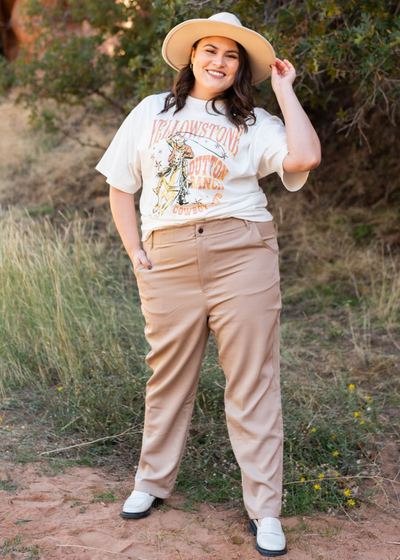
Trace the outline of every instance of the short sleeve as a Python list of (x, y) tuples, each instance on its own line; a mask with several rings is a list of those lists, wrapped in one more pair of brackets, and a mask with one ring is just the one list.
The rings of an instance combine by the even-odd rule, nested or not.
[(121, 125), (111, 143), (100, 161), (96, 166), (96, 170), (103, 174), (106, 178), (107, 183), (116, 188), (127, 193), (134, 194), (141, 186), (141, 166), (136, 137), (138, 129), (137, 116), (137, 107), (128, 116)]
[(304, 185), (310, 172), (302, 172), (288, 173), (283, 170), (283, 161), (288, 152), (285, 126), (280, 118), (269, 115), (266, 119), (262, 121), (257, 130), (254, 137), (254, 151), (255, 163), (257, 171), (257, 178), (259, 179), (275, 172), (279, 175), (285, 187), (290, 191), (297, 191)]

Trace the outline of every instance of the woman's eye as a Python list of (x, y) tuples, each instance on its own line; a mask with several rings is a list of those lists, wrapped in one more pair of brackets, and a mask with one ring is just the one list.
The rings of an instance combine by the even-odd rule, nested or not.
[(207, 49), (207, 52), (214, 54), (215, 54), (215, 51), (210, 49)]

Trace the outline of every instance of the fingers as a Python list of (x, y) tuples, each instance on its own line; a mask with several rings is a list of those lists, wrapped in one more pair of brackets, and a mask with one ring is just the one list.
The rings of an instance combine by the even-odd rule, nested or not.
[(147, 256), (146, 252), (142, 249), (141, 248), (135, 250), (132, 257), (132, 261), (134, 265), (142, 264), (144, 267), (150, 270), (152, 269), (152, 265)]
[(150, 270), (152, 269), (152, 265), (147, 256), (144, 250), (137, 256), (138, 263), (142, 264), (144, 267)]
[(272, 68), (276, 67), (278, 71), (293, 71), (295, 70), (293, 65), (287, 59), (281, 60), (277, 57), (276, 58), (276, 64), (271, 66), (273, 67)]
[(141, 259), (140, 261), (143, 265), (146, 268), (150, 270), (152, 269), (152, 265), (150, 261), (146, 258)]

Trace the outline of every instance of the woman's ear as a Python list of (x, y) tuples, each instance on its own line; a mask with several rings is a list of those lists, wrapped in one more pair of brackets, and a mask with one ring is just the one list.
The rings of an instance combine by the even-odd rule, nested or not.
[(191, 56), (190, 63), (192, 63), (193, 65), (195, 54), (195, 49), (196, 48), (192, 47)]

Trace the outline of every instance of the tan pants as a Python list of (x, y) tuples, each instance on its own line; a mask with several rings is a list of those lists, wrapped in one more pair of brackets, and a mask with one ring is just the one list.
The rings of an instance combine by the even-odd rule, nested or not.
[(146, 324), (145, 333), (151, 349), (146, 359), (153, 372), (147, 384), (144, 434), (140, 460), (135, 481), (135, 489), (163, 498), (169, 497), (173, 489), (187, 437), (203, 357), (210, 329), (214, 332), (218, 343), (220, 361), (226, 377), (225, 407), (228, 430), (233, 449), (242, 473), (244, 503), (251, 519), (280, 515), (282, 485), (283, 437), (279, 369), (279, 321), (281, 306), (278, 249), (273, 222), (254, 223), (234, 218), (226, 218), (156, 230), (143, 245), (153, 267), (150, 271), (140, 264), (135, 269)]

